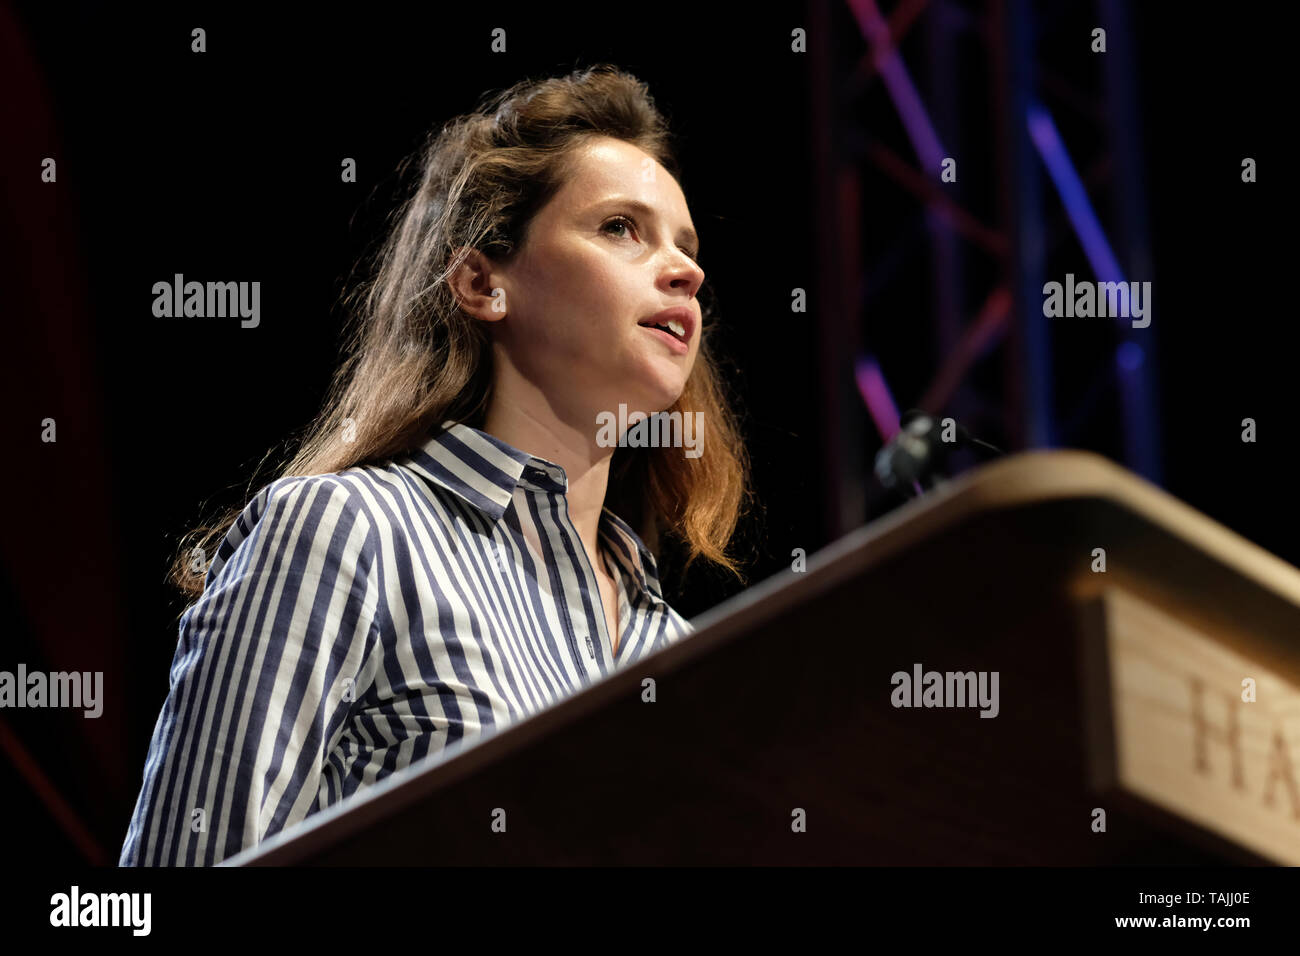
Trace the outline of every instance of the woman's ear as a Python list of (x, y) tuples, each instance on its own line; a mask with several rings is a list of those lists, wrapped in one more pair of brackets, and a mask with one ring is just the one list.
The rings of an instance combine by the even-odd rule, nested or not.
[(506, 317), (508, 307), (504, 275), (500, 266), (482, 251), (471, 247), (456, 250), (460, 261), (447, 278), (448, 285), (460, 308), (472, 317), (487, 321), (496, 321)]

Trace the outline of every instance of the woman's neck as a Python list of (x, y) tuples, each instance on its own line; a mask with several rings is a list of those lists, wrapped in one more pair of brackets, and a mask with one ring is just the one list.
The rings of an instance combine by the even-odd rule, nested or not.
[(609, 469), (614, 449), (599, 448), (595, 439), (595, 415), (591, 415), (591, 425), (585, 427), (559, 419), (545, 403), (526, 406), (522, 403), (499, 398), (494, 400), (484, 419), (483, 431), (522, 451), (554, 463), (563, 469), (568, 481), (567, 500), (568, 512), (596, 572), (603, 573), (603, 566), (599, 560), (599, 526), (608, 485)]

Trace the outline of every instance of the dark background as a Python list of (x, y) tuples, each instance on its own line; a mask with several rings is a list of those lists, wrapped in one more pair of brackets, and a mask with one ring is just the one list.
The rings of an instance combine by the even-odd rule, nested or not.
[[(352, 268), (381, 234), (398, 185), (396, 168), (430, 129), (517, 80), (610, 61), (644, 78), (680, 139), (685, 188), (736, 377), (762, 507), (737, 538), (752, 584), (788, 568), (792, 548), (817, 549), (897, 502), (869, 480), (846, 484), (826, 463), (856, 456), (868, 463), (883, 441), (859, 406), (847, 419), (824, 414), (829, 352), (875, 355), (901, 410), (921, 399), (944, 353), (934, 317), (939, 278), (923, 201), (871, 158), (876, 145), (914, 165), (916, 160), (848, 4), (755, 5), (723, 15), (699, 5), (384, 7), (284, 13), (214, 4), (132, 13), (106, 3), (27, 4), (0, 7), (4, 70), (3, 300), (9, 343), (4, 392), (7, 460), (1, 669), (105, 671), (105, 714), (96, 722), (54, 710), (5, 712), (0, 777), (14, 848), (52, 859), (115, 863), (135, 799), (150, 733), (166, 692), (181, 602), (163, 580), (179, 537), (215, 507), (241, 503), (274, 475), (253, 470), (317, 412), (338, 352), (339, 298)], [(1127, 139), (1142, 168), (1138, 205), (1147, 222), (1146, 252), (1155, 286), (1151, 342), (1159, 481), (1169, 492), (1295, 565), (1300, 559), (1290, 465), (1294, 426), (1289, 246), (1290, 189), (1278, 140), (1292, 113), (1275, 7), (1133, 4), (1110, 52), (1134, 70), (1136, 122)], [(906, 2), (881, 7), (903, 36), (900, 53), (961, 167), (953, 198), (991, 230), (1004, 229), (1010, 180), (999, 148), (998, 27), (1017, 5)], [(1098, 58), (1087, 40), (1108, 4), (1030, 4), (1042, 89), (1107, 231), (1123, 218)], [(1051, 415), (1063, 425), (1058, 444), (1094, 450), (1123, 463), (1122, 406), (1106, 359), (1116, 343), (1113, 320), (1053, 325)], [(997, 341), (971, 370), (951, 409), (979, 435), (1013, 451), (1024, 447), (1013, 353)], [(261, 281), (261, 326), (244, 330), (237, 319), (154, 319), (151, 286), (178, 273), (199, 280)], [(670, 601), (689, 618), (742, 590), (729, 576), (700, 567), (682, 579), (672, 552), (663, 555)], [(996, 253), (968, 248), (954, 296), (968, 321), (1008, 266)], [(1046, 185), (1042, 207), (1055, 220), (1048, 277), (1092, 275)], [(790, 29), (820, 24), (829, 40), (801, 56), (790, 51)], [(842, 299), (827, 295), (827, 261), (845, 256), (844, 236), (854, 236), (851, 274), (833, 270)], [(937, 19), (952, 28), (949, 55), (934, 53)], [(1258, 159), (1260, 183), (1240, 183), (1241, 157)], [(58, 183), (39, 182), (40, 160), (58, 158)], [(808, 312), (789, 312), (793, 287), (810, 290)], [(1257, 444), (1240, 442), (1242, 417), (1260, 423)], [(339, 181), (341, 158), (357, 159), (358, 183)], [(190, 53), (190, 29), (207, 29), (207, 53)], [(490, 31), (506, 28), (508, 53), (490, 53)], [(58, 443), (42, 443), (39, 422), (57, 419)]]

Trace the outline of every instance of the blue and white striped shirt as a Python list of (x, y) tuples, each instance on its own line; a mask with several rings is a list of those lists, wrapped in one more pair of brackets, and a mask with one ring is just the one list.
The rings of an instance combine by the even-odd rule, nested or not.
[(207, 571), (203, 596), (182, 615), (167, 697), (154, 728), (141, 789), (120, 856), (119, 865), (191, 865), (217, 863), (402, 768), (542, 710), (694, 630), (663, 600), (654, 557), (627, 523), (604, 508), (599, 529), (619, 595), (620, 641), (614, 655), (596, 577), (567, 509), (567, 478), (562, 468), (464, 424), (447, 422), (430, 441), (399, 459), (325, 475), (281, 478), (262, 489), (233, 524)]

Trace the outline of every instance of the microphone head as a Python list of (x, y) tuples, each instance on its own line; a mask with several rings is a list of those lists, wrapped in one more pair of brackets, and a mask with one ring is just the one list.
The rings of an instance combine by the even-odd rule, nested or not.
[(957, 441), (943, 441), (943, 422), (921, 409), (912, 408), (899, 417), (900, 430), (877, 454), (874, 464), (874, 471), (883, 486), (892, 490), (908, 491), (914, 482), (922, 482), (938, 469), (943, 468), (951, 452), (963, 447), (978, 446), (1002, 454), (1000, 449), (974, 438), (962, 424), (950, 418)]
[(929, 414), (923, 410), (918, 408), (912, 408), (902, 414), (899, 419), (900, 429), (907, 429), (912, 422), (919, 418), (930, 418)]
[[(939, 430), (943, 428), (943, 421), (951, 421), (957, 439), (956, 443), (948, 442), (944, 444), (953, 447), (961, 447), (970, 442), (976, 441), (967, 428), (959, 421), (951, 417), (941, 418), (933, 416), (921, 409), (910, 409), (900, 417), (900, 427), (920, 434), (930, 430)], [(929, 426), (919, 431), (911, 426), (920, 421), (927, 421)]]
[(927, 475), (935, 464), (934, 421), (927, 416), (922, 415), (914, 418), (887, 443), (876, 456), (874, 470), (884, 487), (906, 489)]

